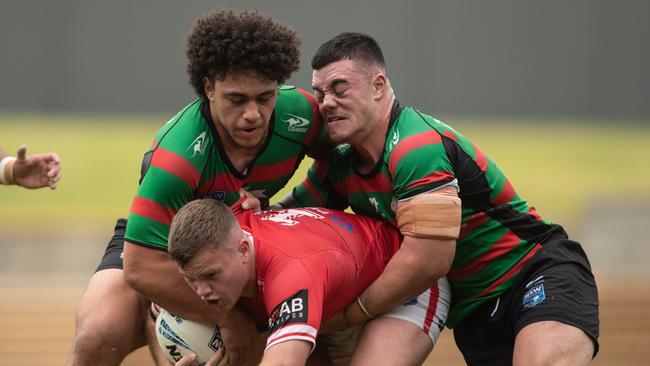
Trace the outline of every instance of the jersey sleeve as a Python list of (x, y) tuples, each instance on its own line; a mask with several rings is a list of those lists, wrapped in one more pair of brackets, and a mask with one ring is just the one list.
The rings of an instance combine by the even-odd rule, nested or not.
[(307, 177), (298, 185), (292, 190), (292, 196), (294, 203), (297, 207), (325, 207), (342, 210), (348, 207), (348, 203), (346, 199), (339, 194), (333, 187), (329, 178), (329, 170), (330, 162), (324, 157), (314, 161), (308, 170)]
[(305, 267), (303, 263), (296, 259), (291, 259), (291, 263), (286, 263), (275, 273), (270, 273), (266, 276), (263, 295), (267, 313), (269, 317), (268, 321), (269, 335), (267, 339), (267, 349), (279, 343), (291, 340), (302, 340), (311, 343), (312, 351), (315, 346), (316, 338), (322, 319), (325, 286), (323, 280), (316, 279)]
[(311, 111), (310, 111), (312, 123), (309, 132), (305, 141), (307, 155), (315, 159), (324, 156), (327, 152), (331, 145), (328, 139), (327, 125), (324, 123), (319, 110), (317, 101), (313, 95), (298, 87), (297, 89), (309, 103)]
[(274, 111), (277, 125), (276, 132), (286, 138), (302, 145), (305, 153), (309, 156), (315, 158), (325, 154), (329, 148), (328, 135), (327, 129), (321, 117), (315, 97), (303, 89), (284, 85), (279, 87), (279, 92)]
[(125, 238), (129, 242), (161, 250), (167, 250), (167, 241), (172, 218), (182, 206), (193, 199), (193, 195), (199, 184), (202, 170), (206, 162), (207, 151), (212, 145), (210, 132), (205, 125), (187, 126), (181, 126), (179, 122), (190, 125), (189, 121), (173, 121), (169, 122), (179, 124), (171, 127), (166, 126), (157, 134), (151, 151), (146, 154), (143, 164), (141, 181), (130, 210)]

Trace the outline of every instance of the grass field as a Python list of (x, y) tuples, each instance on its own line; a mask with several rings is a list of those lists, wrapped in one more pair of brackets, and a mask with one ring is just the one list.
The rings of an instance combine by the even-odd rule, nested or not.
[[(647, 167), (647, 159), (650, 155), (650, 127), (639, 124), (633, 126), (591, 123), (587, 121), (559, 120), (518, 121), (460, 120), (454, 125), (483, 149), (506, 173), (520, 195), (532, 202), (545, 217), (554, 221), (571, 224), (576, 221), (592, 201), (609, 199), (614, 200), (650, 200), (650, 171)], [(82, 222), (93, 225), (127, 213), (137, 186), (140, 160), (154, 134), (167, 118), (104, 118), (24, 116), (0, 116), (0, 145), (8, 152), (15, 151), (19, 144), (27, 143), (31, 152), (57, 151), (62, 158), (63, 176), (59, 189), (53, 192), (43, 190), (30, 192), (14, 187), (6, 187), (0, 191), (0, 225), (18, 229), (36, 220), (43, 225), (65, 222)], [(295, 177), (304, 176), (304, 164)]]

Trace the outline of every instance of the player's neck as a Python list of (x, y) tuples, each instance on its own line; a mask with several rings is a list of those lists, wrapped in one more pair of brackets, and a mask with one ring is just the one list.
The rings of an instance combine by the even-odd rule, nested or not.
[(381, 157), (385, 146), (387, 130), (390, 123), (391, 111), (395, 97), (391, 95), (391, 97), (383, 101), (380, 105), (377, 117), (374, 122), (369, 124), (370, 127), (366, 135), (352, 143), (359, 157), (357, 168), (361, 173), (366, 173), (370, 171), (374, 168)]
[(238, 172), (243, 173), (255, 158), (260, 150), (261, 146), (253, 148), (245, 148), (234, 146), (230, 146), (224, 143), (223, 146), (225, 152), (233, 166)]
[(255, 268), (253, 268), (252, 274), (250, 274), (249, 280), (243, 290), (241, 297), (251, 299), (256, 299), (258, 294), (258, 289), (257, 276), (255, 272)]

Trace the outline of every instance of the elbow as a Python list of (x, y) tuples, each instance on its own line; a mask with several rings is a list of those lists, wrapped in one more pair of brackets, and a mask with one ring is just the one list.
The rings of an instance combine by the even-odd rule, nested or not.
[(126, 262), (123, 268), (123, 277), (126, 284), (135, 289), (139, 291), (141, 285), (140, 281), (140, 277), (135, 269), (130, 266), (126, 266)]
[(123, 268), (123, 278), (125, 283), (140, 293), (145, 286), (143, 282), (142, 270), (136, 266), (131, 263), (125, 258)]
[(438, 243), (432, 244), (437, 246), (435, 251), (429, 249), (424, 251), (411, 253), (409, 263), (407, 268), (417, 268), (419, 276), (425, 281), (430, 282), (428, 283), (434, 282), (438, 279), (447, 275), (451, 268), (455, 253), (455, 242), (450, 241), (449, 243)]

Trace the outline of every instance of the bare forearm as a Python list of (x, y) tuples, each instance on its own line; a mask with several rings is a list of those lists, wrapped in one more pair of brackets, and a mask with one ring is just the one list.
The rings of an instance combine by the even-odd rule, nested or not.
[(406, 236), (401, 247), (391, 259), (382, 273), (362, 294), (363, 303), (370, 314), (376, 315), (386, 312), (410, 300), (431, 287), (436, 280), (447, 273), (451, 265), (455, 251), (455, 241), (448, 240), (423, 239)]
[(289, 340), (275, 345), (266, 350), (261, 363), (260, 366), (298, 366), (305, 365), (312, 347), (310, 343), (300, 340)]
[(179, 272), (175, 263), (167, 258), (167, 253), (146, 248), (130, 243), (125, 243), (124, 275), (127, 283), (147, 298), (174, 314), (190, 320), (213, 324), (219, 323), (219, 317), (189, 287)]

